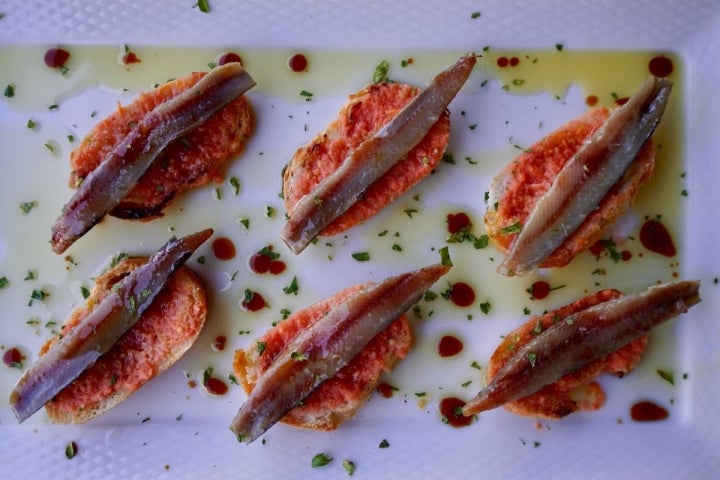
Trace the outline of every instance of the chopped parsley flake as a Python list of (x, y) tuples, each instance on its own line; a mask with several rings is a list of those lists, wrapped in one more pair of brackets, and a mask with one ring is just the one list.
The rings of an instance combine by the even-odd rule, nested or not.
[(198, 0), (197, 6), (199, 10), (203, 13), (210, 13), (210, 8), (209, 1), (207, 0)]
[(484, 302), (480, 303), (480, 309), (482, 312), (483, 313), (487, 315), (490, 312), (491, 308), (491, 304), (488, 300), (487, 302)]
[(561, 43), (557, 43), (555, 46), (556, 50), (558, 51), (562, 51), (564, 47), (565, 46)]
[(409, 208), (408, 209), (404, 209), (403, 211), (409, 218), (413, 218), (413, 214), (417, 213), (418, 211), (417, 209)]
[(36, 202), (35, 201), (31, 201), (29, 202), (21, 202), (19, 205), (20, 210), (25, 214), (27, 214), (36, 206)]
[(311, 101), (312, 98), (314, 94), (311, 92), (304, 90), (303, 89), (300, 93), (301, 96), (305, 97), (305, 101), (307, 102)]
[(342, 463), (343, 467), (350, 477), (351, 476), (352, 476), (355, 470), (355, 463), (352, 461), (345, 459)]
[(369, 261), (370, 259), (370, 255), (369, 253), (365, 251), (366, 252), (356, 252), (351, 254), (351, 257), (357, 261)]
[(0, 289), (3, 289), (7, 287), (10, 283), (9, 279), (7, 277), (3, 276), (1, 277), (0, 278)]
[(10, 83), (5, 87), (4, 94), (5, 97), (10, 98), (14, 97), (15, 91), (15, 85), (14, 83)]
[(537, 358), (537, 356), (535, 353), (531, 352), (530, 351), (527, 355), (527, 358), (531, 366), (531, 367), (535, 367)]
[(373, 83), (381, 83), (387, 81), (387, 74), (389, 70), (390, 65), (387, 60), (383, 60), (376, 66), (373, 78)]
[(311, 463), (312, 468), (322, 467), (330, 463), (334, 459), (323, 453), (318, 453), (312, 458)]
[(449, 253), (449, 249), (447, 246), (443, 247), (439, 250), (439, 251), (441, 259), (441, 264), (444, 266), (453, 266), (453, 264)]
[(75, 457), (76, 456), (78, 452), (78, 448), (76, 443), (72, 441), (66, 445), (65, 451), (65, 455), (67, 459), (71, 459)]
[(262, 342), (258, 341), (257, 344), (257, 349), (258, 355), (262, 355), (266, 348), (266, 342)]
[(37, 125), (37, 123), (32, 119), (28, 119), (28, 120), (26, 125), (28, 129), (34, 129)]
[(481, 12), (477, 11), (475, 11), (471, 13), (470, 18), (472, 19), (476, 19), (480, 17), (481, 16)]
[(519, 222), (515, 222), (515, 223), (501, 227), (500, 231), (501, 235), (506, 236), (507, 236), (521, 232), (522, 228), (522, 226)]
[(287, 286), (283, 288), (283, 292), (288, 295), (292, 294), (297, 295), (298, 293), (299, 288), (297, 278), (298, 277), (294, 276), (290, 284)]
[(81, 286), (80, 289), (80, 291), (84, 299), (87, 299), (90, 295), (91, 292), (90, 291), (86, 286)]
[(383, 448), (387, 448), (390, 446), (389, 442), (385, 439), (384, 439), (379, 443), (378, 448), (385, 449)]
[(664, 380), (666, 381), (671, 385), (675, 385), (674, 374), (674, 372), (667, 370), (661, 369), (657, 369), (656, 371), (659, 376)]
[(240, 185), (239, 181), (236, 177), (232, 177), (228, 180), (230, 184), (233, 189), (233, 193), (234, 195), (238, 195), (240, 189)]

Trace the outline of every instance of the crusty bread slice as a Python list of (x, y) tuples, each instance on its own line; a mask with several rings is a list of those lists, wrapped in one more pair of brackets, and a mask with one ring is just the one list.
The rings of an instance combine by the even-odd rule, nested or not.
[[(170, 143), (121, 203), (111, 211), (111, 215), (122, 218), (148, 220), (162, 215), (162, 210), (169, 204), (176, 194), (184, 190), (212, 182), (218, 183), (222, 181), (224, 168), (228, 161), (242, 152), (254, 126), (251, 109), (246, 97), (241, 95), (213, 115), (203, 124), (180, 139)], [(74, 188), (116, 147), (145, 115), (162, 103), (169, 100), (195, 85), (206, 73), (196, 72), (182, 78), (170, 81), (148, 92), (141, 93), (136, 100), (125, 106), (119, 105), (115, 112), (96, 124), (70, 156), (71, 169), (70, 186)]]
[[(611, 112), (606, 108), (595, 108), (578, 118), (569, 122), (536, 143), (503, 168), (491, 182), (484, 221), (488, 236), (496, 247), (504, 253), (508, 252), (518, 233), (509, 227), (517, 224), (524, 225), (535, 204), (549, 188), (560, 170), (577, 152), (588, 137), (604, 123)], [(613, 186), (603, 199), (597, 209), (590, 214), (576, 231), (569, 236), (540, 266), (545, 267), (561, 267), (567, 265), (576, 255), (590, 247), (605, 234), (607, 229), (629, 209), (640, 187), (650, 179), (654, 170), (655, 160), (653, 141), (649, 140), (643, 147), (620, 181)]]
[[(365, 403), (378, 384), (382, 375), (391, 371), (400, 360), (406, 357), (413, 343), (411, 327), (406, 316), (402, 315), (385, 330), (379, 334), (347, 365), (330, 378), (318, 386), (304, 401), (286, 414), (281, 421), (287, 424), (299, 427), (322, 430), (332, 430), (353, 416)], [(288, 343), (305, 328), (313, 323), (333, 306), (343, 302), (347, 298), (364, 287), (356, 286), (341, 291), (329, 298), (293, 314), (273, 327), (245, 350), (236, 350), (234, 360), (234, 371), (246, 392), (251, 392), (260, 377), (272, 364)]]
[[(170, 367), (187, 351), (197, 338), (205, 322), (208, 307), (205, 287), (195, 273), (183, 266), (169, 278), (166, 285), (134, 326), (123, 335), (111, 348), (69, 385), (59, 392), (45, 407), (50, 419), (57, 423), (83, 423), (115, 406), (147, 382)], [(123, 277), (148, 260), (134, 257), (125, 259), (99, 276), (84, 306), (74, 311), (61, 329), (60, 333), (69, 331), (99, 303)], [(39, 354), (43, 355), (57, 338), (53, 338), (44, 345)]]
[[(646, 348), (648, 337), (645, 335), (604, 357), (590, 363), (576, 371), (565, 375), (555, 382), (530, 395), (502, 405), (508, 410), (519, 415), (545, 419), (558, 419), (580, 410), (596, 410), (604, 405), (605, 395), (601, 386), (592, 379), (604, 372), (622, 376), (632, 371), (638, 364)], [(488, 384), (501, 368), (515, 353), (523, 345), (529, 342), (541, 331), (577, 312), (595, 305), (621, 296), (620, 291), (607, 289), (588, 296), (555, 310), (533, 318), (505, 336), (491, 357), (487, 371), (487, 380)]]
[[(287, 213), (291, 214), (300, 199), (314, 190), (323, 179), (338, 169), (349, 153), (355, 149), (390, 120), (419, 93), (419, 89), (406, 84), (394, 83), (376, 83), (367, 86), (351, 96), (332, 123), (305, 146), (299, 148), (283, 171), (283, 196)], [(380, 178), (366, 189), (360, 199), (319, 234), (328, 236), (337, 234), (369, 219), (432, 172), (438, 165), (448, 144), (450, 132), (449, 113), (447, 109), (419, 144)]]

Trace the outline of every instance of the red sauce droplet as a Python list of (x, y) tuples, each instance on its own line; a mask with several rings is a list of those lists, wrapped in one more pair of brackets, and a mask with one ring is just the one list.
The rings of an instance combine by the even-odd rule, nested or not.
[(456, 305), (460, 307), (465, 307), (469, 306), (473, 304), (475, 300), (475, 292), (471, 286), (464, 282), (458, 282), (453, 284), (450, 291), (450, 300)]
[(451, 213), (446, 216), (447, 230), (450, 234), (456, 234), (462, 230), (470, 227), (471, 223), (469, 216), (463, 212), (457, 213)]
[(22, 368), (22, 363), (25, 357), (20, 351), (17, 347), (13, 347), (4, 352), (3, 357), (3, 362), (7, 367), (16, 368)]
[(228, 391), (228, 386), (224, 381), (219, 379), (215, 377), (210, 377), (205, 384), (205, 387), (208, 392), (213, 395), (218, 395), (218, 396), (226, 394)]
[(58, 68), (62, 66), (69, 60), (70, 56), (69, 52), (61, 48), (53, 48), (46, 51), (44, 55), (44, 62), (48, 67), (53, 68)]
[(377, 388), (377, 392), (383, 397), (385, 398), (389, 398), (393, 397), (395, 389), (395, 388), (388, 384), (384, 382), (380, 384), (379, 384)]
[(216, 63), (220, 66), (230, 63), (236, 62), (242, 64), (242, 58), (237, 54), (232, 52), (228, 52), (219, 56)]
[(641, 401), (632, 405), (630, 412), (631, 417), (634, 421), (643, 422), (664, 420), (669, 417), (669, 413), (667, 409), (652, 402), (648, 401)]
[(511, 57), (509, 61), (509, 65), (512, 67), (514, 67), (518, 65), (519, 63), (519, 58), (517, 57)]
[(277, 260), (275, 260), (271, 262), (270, 267), (270, 273), (274, 275), (277, 275), (285, 271), (286, 267), (285, 263), (281, 261)]
[(467, 403), (463, 400), (456, 397), (448, 397), (441, 400), (439, 408), (441, 414), (444, 422), (454, 427), (459, 427), (468, 426), (472, 422), (473, 416), (464, 416), (462, 413), (462, 407)]
[(132, 51), (125, 53), (122, 58), (123, 65), (124, 64), (130, 64), (141, 63), (141, 59), (133, 52)]
[(599, 257), (603, 252), (605, 247), (604, 246), (601, 240), (597, 240), (589, 249), (590, 251), (594, 256)]
[(216, 351), (223, 351), (225, 348), (227, 340), (227, 337), (223, 335), (218, 335), (214, 340), (212, 344), (212, 348)]
[(530, 288), (530, 292), (533, 298), (539, 300), (546, 298), (549, 294), (551, 289), (549, 283), (544, 281), (537, 281), (532, 284)]
[(499, 57), (497, 60), (497, 65), (502, 68), (508, 66), (509, 62), (508, 58), (503, 56), (504, 57)]
[(620, 97), (622, 98), (618, 98), (614, 101), (617, 106), (621, 106), (623, 105), (629, 101), (629, 97)]
[(272, 260), (269, 256), (258, 253), (256, 253), (250, 256), (249, 263), (249, 267), (251, 271), (255, 273), (262, 274), (267, 273), (270, 269)]
[(622, 260), (627, 262), (628, 261), (632, 259), (632, 253), (628, 250), (624, 250), (621, 252)]
[(213, 241), (212, 246), (212, 250), (214, 254), (218, 259), (223, 260), (229, 260), (235, 257), (236, 251), (234, 244), (231, 240), (225, 237), (219, 237)]
[(651, 59), (648, 66), (650, 73), (656, 77), (661, 77), (663, 78), (669, 76), (673, 72), (674, 66), (672, 60), (666, 57), (662, 56), (658, 56)]
[(642, 226), (640, 232), (640, 239), (643, 246), (650, 251), (669, 257), (675, 256), (677, 252), (673, 241), (666, 227), (658, 220), (647, 220)]
[(596, 96), (598, 95), (590, 95), (586, 97), (586, 104), (591, 107), (597, 105), (599, 100), (600, 99)]
[(302, 54), (294, 54), (288, 58), (288, 68), (292, 71), (298, 73), (307, 71), (308, 65), (308, 61), (306, 57)]
[(462, 341), (456, 337), (451, 335), (445, 335), (439, 340), (437, 347), (438, 352), (441, 357), (448, 357), (456, 355), (461, 352), (464, 346)]
[(188, 387), (192, 389), (196, 388), (197, 386), (197, 382), (194, 380), (189, 380), (188, 383)]
[(267, 305), (266, 301), (262, 295), (256, 292), (247, 291), (245, 297), (241, 304), (242, 308), (248, 311), (253, 312), (259, 311)]

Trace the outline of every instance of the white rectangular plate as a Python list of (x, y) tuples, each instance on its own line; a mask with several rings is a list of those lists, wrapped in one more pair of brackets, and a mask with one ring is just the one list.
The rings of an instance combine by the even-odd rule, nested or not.
[[(210, 1), (211, 12), (203, 13), (189, 1), (129, 2), (12, 0), (0, 6), (0, 89), (14, 82), (17, 97), (0, 99), (0, 274), (11, 281), (0, 293), (0, 352), (18, 345), (31, 362), (53, 327), (81, 303), (80, 288), (118, 251), (149, 255), (173, 233), (181, 235), (209, 226), (235, 242), (239, 254), (230, 262), (214, 260), (207, 244), (200, 252), (208, 261), (189, 263), (206, 281), (213, 297), (212, 311), (199, 341), (180, 362), (107, 414), (81, 426), (51, 426), (42, 412), (18, 427), (5, 401), (22, 371), (0, 365), (0, 472), (1, 478), (227, 478), (342, 477), (345, 458), (357, 464), (353, 478), (468, 477), (474, 475), (509, 478), (714, 478), (720, 470), (720, 394), (719, 255), (720, 222), (716, 210), (720, 204), (717, 121), (720, 114), (720, 5), (713, 1), (547, 2), (335, 1)], [(477, 301), (463, 310), (441, 299), (422, 303), (423, 319), (415, 319), (417, 347), (387, 380), (399, 389), (390, 400), (375, 395), (357, 417), (333, 433), (302, 431), (279, 425), (250, 446), (237, 443), (227, 427), (246, 395), (236, 386), (219, 399), (187, 385), (211, 366), (222, 379), (231, 373), (232, 350), (249, 346), (285, 309), (298, 310), (350, 285), (386, 276), (437, 261), (437, 249), (445, 245), (445, 214), (463, 210), (472, 216), (475, 234), (482, 234), (483, 195), (493, 175), (524, 147), (586, 110), (586, 95), (597, 94), (607, 104), (611, 93), (625, 94), (648, 73), (632, 59), (668, 54), (676, 61), (672, 110), (658, 136), (663, 140), (656, 177), (641, 193), (629, 219), (631, 235), (644, 215), (663, 214), (679, 247), (678, 257), (667, 260), (644, 250), (636, 239), (626, 244), (634, 259), (618, 263), (584, 254), (565, 269), (519, 279), (502, 279), (493, 271), (500, 254), (492, 247), (477, 251), (466, 243), (449, 245), (456, 265), (446, 280), (468, 282), (476, 289)], [(230, 164), (225, 176), (238, 178), (242, 187), (236, 196), (228, 182), (199, 188), (178, 199), (161, 220), (137, 225), (108, 219), (71, 248), (72, 261), (49, 252), (49, 228), (72, 191), (67, 186), (69, 153), (94, 123), (154, 84), (207, 67), (217, 54), (231, 50), (240, 53), (259, 86), (247, 94), (257, 118), (256, 131), (244, 154)], [(280, 171), (294, 151), (330, 123), (348, 95), (369, 82), (380, 59), (391, 61), (390, 78), (422, 85), (465, 51), (484, 53), (469, 82), (451, 106), (453, 127), (449, 150), (455, 159), (370, 221), (294, 257), (278, 239), (284, 211), (280, 198)], [(614, 287), (633, 292), (676, 277), (702, 280), (702, 302), (687, 315), (652, 332), (650, 350), (636, 371), (624, 379), (600, 378), (609, 398), (601, 410), (541, 424), (500, 409), (480, 415), (470, 427), (455, 429), (442, 423), (436, 407), (444, 395), (473, 396), (484, 383), (483, 369), (502, 335), (528, 319), (523, 310), (540, 313), (599, 288)], [(277, 277), (255, 275), (244, 266), (246, 257), (272, 243), (289, 269)], [(671, 411), (667, 421), (639, 424), (629, 419), (628, 406), (647, 397)], [(74, 53), (65, 76), (41, 66), (43, 51), (59, 44)], [(443, 333), (459, 335), (466, 347), (458, 357), (440, 360), (433, 348)], [(246, 288), (267, 296), (272, 307), (254, 315), (242, 311), (238, 305)], [(542, 301), (531, 301), (524, 289), (540, 277), (561, 288)], [(289, 73), (283, 60), (296, 51), (309, 55), (308, 73)], [(518, 74), (497, 68), (493, 60), (506, 52), (521, 59)], [(115, 61), (124, 44), (138, 53), (143, 62), (126, 68)], [(312, 469), (310, 459), (321, 451), (334, 459), (328, 466)], [(213, 352), (210, 344), (221, 333), (229, 338), (225, 351)], [(535, 73), (550, 60), (562, 62), (555, 75)], [(294, 275), (301, 286), (297, 296), (282, 293)], [(561, 59), (597, 59), (593, 70)], [(658, 377), (658, 368), (675, 372), (675, 386)], [(33, 289), (51, 293), (45, 301), (28, 302)], [(356, 251), (369, 251), (372, 261), (359, 263), (350, 257)], [(78, 456), (68, 461), (64, 449), (70, 441), (78, 445)], [(19, 203), (38, 202), (28, 214), (21, 213)], [(483, 301), (493, 304), (488, 316), (478, 307)], [(608, 272), (600, 279), (590, 273), (598, 267)], [(447, 285), (444, 279), (433, 289), (439, 294)], [(36, 279), (23, 280), (30, 269)]]

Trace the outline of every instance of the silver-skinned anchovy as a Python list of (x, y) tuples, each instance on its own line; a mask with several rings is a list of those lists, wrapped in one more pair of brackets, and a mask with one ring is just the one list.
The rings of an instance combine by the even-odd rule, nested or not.
[(518, 348), (516, 353), (503, 365), (487, 386), (463, 407), (463, 414), (467, 416), (498, 407), (506, 403), (525, 397), (558, 380), (565, 374), (578, 370), (592, 361), (604, 357), (645, 334), (655, 327), (683, 313), (700, 301), (699, 290), (700, 281), (681, 281), (673, 283), (653, 286), (642, 292), (624, 295), (616, 299), (607, 301), (585, 309), (557, 322), (537, 335), (529, 342)]
[(351, 152), (338, 169), (321, 181), (315, 189), (299, 200), (282, 230), (280, 236), (294, 253), (299, 253), (331, 222), (347, 210), (360, 196), (365, 189), (383, 175), (409, 151), (418, 144), (437, 121), (468, 78), (476, 61), (475, 54), (468, 54), (460, 59), (451, 67), (437, 75), (429, 85), (412, 100), (385, 125)]
[(19, 422), (23, 422), (43, 406), (113, 346), (122, 335), (135, 324), (150, 305), (174, 272), (179, 269), (198, 247), (213, 234), (212, 228), (178, 239), (172, 238), (144, 264), (130, 273), (77, 325), (51, 346), (22, 376), (11, 393), (10, 405)]

